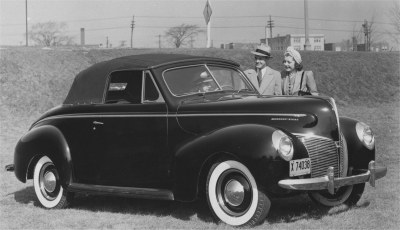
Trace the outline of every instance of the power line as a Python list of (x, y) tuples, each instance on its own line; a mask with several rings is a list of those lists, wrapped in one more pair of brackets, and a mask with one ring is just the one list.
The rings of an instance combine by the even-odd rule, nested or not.
[[(212, 28), (217, 29), (234, 29), (259, 28), (263, 28), (266, 26), (255, 26), (251, 25), (249, 26), (215, 26)], [(126, 29), (126, 26), (119, 26), (115, 27), (108, 27), (100, 28), (86, 29), (86, 31), (98, 31), (111, 30), (122, 29)], [(314, 28), (310, 28), (310, 30), (319, 31), (328, 31), (347, 32), (355, 32), (354, 30), (334, 29)], [(135, 24), (135, 28), (146, 29), (167, 29), (170, 27), (162, 26), (145, 26), (147, 25), (140, 26), (136, 26)], [(298, 27), (286, 26), (276, 25), (273, 27), (280, 28), (284, 28), (295, 29), (304, 30), (304, 27)], [(390, 33), (386, 31), (375, 31), (375, 33), (384, 34), (391, 34), (400, 35), (400, 33), (396, 33), (394, 32)], [(2, 36), (16, 36), (21, 34), (2, 34)], [(205, 29), (207, 27), (198, 27), (201, 29)], [(75, 33), (73, 31), (66, 31), (71, 33)]]
[[(176, 18), (182, 19), (186, 18), (197, 19), (203, 19), (203, 17), (197, 16), (157, 16), (144, 15), (140, 16), (136, 16), (136, 18), (151, 18), (160, 19), (158, 18), (167, 19), (178, 19)], [(69, 22), (76, 22), (93, 21), (110, 20), (123, 19), (127, 19), (131, 18), (127, 16), (124, 16), (120, 17), (116, 17), (100, 18), (69, 20), (64, 20), (62, 21)], [(264, 15), (241, 15), (243, 16), (238, 15), (240, 16), (214, 16), (213, 18), (217, 19), (236, 18), (240, 19), (243, 18), (264, 18), (268, 16)], [(364, 21), (354, 20), (331, 19), (317, 18), (309, 18), (309, 20), (318, 21), (342, 22), (359, 23), (364, 23)], [(271, 15), (271, 17), (280, 18), (292, 19), (299, 20), (304, 20), (304, 18), (300, 17), (278, 16), (280, 15)], [(384, 22), (374, 21), (374, 23), (378, 24), (395, 25), (395, 23)], [(26, 24), (0, 24), (2, 26), (21, 26)]]

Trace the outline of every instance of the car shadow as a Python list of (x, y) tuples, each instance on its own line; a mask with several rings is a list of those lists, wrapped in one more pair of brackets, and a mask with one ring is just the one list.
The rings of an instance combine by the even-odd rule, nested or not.
[(268, 216), (266, 221), (270, 223), (270, 224), (283, 222), (288, 223), (295, 222), (299, 220), (303, 220), (312, 219), (317, 220), (323, 218), (324, 216), (335, 215), (345, 212), (351, 209), (355, 209), (362, 208), (369, 206), (370, 202), (368, 201), (363, 201), (359, 202), (356, 206), (350, 207), (345, 204), (333, 207), (325, 207), (321, 205), (317, 204), (310, 199), (307, 194), (301, 194), (296, 196), (283, 198), (276, 198), (271, 200), (271, 208)]
[[(190, 220), (193, 215), (195, 215), (204, 222), (217, 223), (214, 219), (205, 202), (180, 202), (160, 200), (156, 200), (138, 199), (126, 197), (119, 197), (95, 195), (87, 195), (76, 193), (69, 208), (89, 211), (94, 212), (109, 212), (133, 214), (163, 216), (172, 216), (175, 218), (183, 220)], [(37, 200), (33, 186), (31, 186), (7, 195), (13, 195), (16, 202), (23, 204), (33, 205), (40, 208), (41, 206), (38, 200)]]
[[(217, 223), (213, 217), (209, 209), (205, 200), (187, 203), (161, 200), (151, 200), (120, 197), (93, 195), (76, 194), (70, 208), (95, 212), (114, 212), (143, 215), (170, 216), (182, 220), (190, 220), (192, 216), (196, 215), (202, 221), (210, 223)], [(342, 205), (331, 208), (328, 208), (315, 204), (307, 195), (303, 194), (292, 197), (284, 198), (277, 198), (271, 199), (271, 208), (268, 216), (264, 222), (271, 224), (278, 223), (289, 223), (301, 220), (313, 219), (318, 220), (325, 216), (339, 214), (347, 211), (351, 209), (363, 208), (369, 206), (369, 201), (363, 201), (353, 207), (349, 207), (346, 205)], [(34, 206), (41, 207), (36, 197), (33, 186), (31, 186), (8, 195), (14, 194), (15, 201), (22, 204), (33, 204)]]

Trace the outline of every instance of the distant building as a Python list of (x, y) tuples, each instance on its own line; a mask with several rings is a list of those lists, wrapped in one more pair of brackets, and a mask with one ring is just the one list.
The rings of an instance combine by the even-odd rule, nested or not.
[(387, 42), (378, 42), (371, 45), (371, 51), (379, 52), (390, 51), (389, 47), (389, 43)]
[[(267, 38), (268, 40), (268, 44), (271, 48), (273, 50), (285, 50), (288, 46), (292, 46), (297, 50), (304, 50), (305, 40), (305, 35), (303, 34), (290, 34), (283, 36), (279, 36), (272, 38)], [(310, 34), (309, 37), (309, 41), (311, 45), (311, 50), (320, 51), (326, 50), (325, 49), (324, 45), (325, 41), (325, 35), (323, 34)], [(261, 43), (265, 43), (265, 38), (260, 40)]]
[(325, 43), (324, 46), (324, 50), (327, 51), (334, 51), (338, 52), (343, 51), (353, 51), (354, 48), (350, 42), (341, 42), (339, 43)]
[(254, 49), (256, 48), (258, 44), (254, 43), (228, 43), (226, 44), (220, 44), (220, 48), (223, 49), (247, 49), (245, 50)]
[(325, 43), (324, 46), (324, 50), (327, 51), (335, 51), (336, 44), (334, 43)]

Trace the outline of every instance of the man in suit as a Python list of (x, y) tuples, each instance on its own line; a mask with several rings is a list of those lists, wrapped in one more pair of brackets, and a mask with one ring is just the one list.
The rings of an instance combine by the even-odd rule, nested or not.
[(251, 52), (255, 55), (255, 64), (256, 70), (252, 69), (246, 70), (245, 73), (249, 79), (259, 92), (260, 94), (265, 95), (282, 95), (281, 81), (281, 75), (279, 71), (274, 70), (268, 66), (269, 59), (272, 58), (271, 53), (271, 47), (264, 45), (259, 45), (256, 50)]

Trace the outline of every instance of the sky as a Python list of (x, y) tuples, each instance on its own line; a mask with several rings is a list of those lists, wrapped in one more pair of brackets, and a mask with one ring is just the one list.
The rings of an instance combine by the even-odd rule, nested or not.
[[(133, 48), (152, 48), (158, 47), (161, 40), (161, 47), (172, 47), (164, 36), (168, 28), (185, 24), (197, 25), (206, 31), (207, 27), (203, 14), (206, 0), (0, 0), (0, 45), (25, 45), (26, 16), (25, 7), (25, 1), (28, 7), (28, 28), (36, 23), (41, 23), (51, 21), (68, 23), (67, 34), (75, 38), (76, 43), (80, 44), (80, 28), (85, 28), (85, 43), (94, 45), (105, 44), (107, 40), (114, 47), (118, 46), (124, 41), (130, 47), (131, 31), (131, 21), (134, 16)], [(209, 0), (212, 9), (211, 22), (211, 39), (214, 47), (229, 43), (259, 43), (260, 39), (265, 37), (265, 27), (270, 15), (274, 25), (272, 36), (291, 34), (304, 34), (304, 0)], [(361, 28), (364, 20), (373, 21), (380, 40), (390, 41), (389, 37), (384, 35), (392, 28), (391, 22), (388, 15), (396, 0), (308, 0), (308, 9), (310, 34), (324, 34), (326, 43), (339, 42), (345, 39), (350, 39), (353, 34), (361, 39), (364, 38)], [(206, 47), (206, 32), (194, 38), (193, 48)]]

